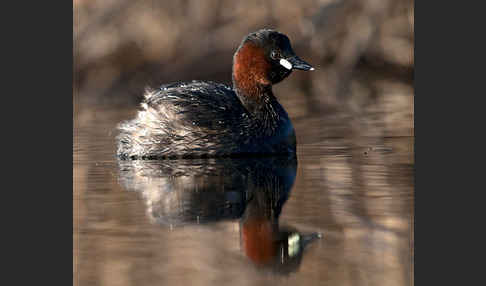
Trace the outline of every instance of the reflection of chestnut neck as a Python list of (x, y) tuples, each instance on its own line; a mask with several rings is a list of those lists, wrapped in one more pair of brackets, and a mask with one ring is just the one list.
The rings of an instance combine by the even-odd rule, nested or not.
[(252, 260), (255, 263), (260, 265), (269, 263), (277, 255), (278, 245), (276, 241), (276, 236), (278, 232), (274, 227), (270, 221), (263, 218), (251, 218), (242, 223), (242, 243), (246, 256)]
[(247, 207), (245, 214), (241, 224), (242, 234), (242, 243), (246, 256), (258, 265), (269, 264), (278, 253), (278, 236), (279, 232), (278, 225), (278, 218), (272, 219), (272, 212), (269, 205), (260, 205), (256, 198), (254, 198)]
[(253, 191), (253, 196), (246, 207), (245, 212), (242, 218), (241, 228), (242, 238), (242, 245), (247, 257), (258, 265), (271, 264), (278, 255), (280, 235), (278, 222), (278, 218), (282, 205), (285, 200), (279, 202), (280, 198), (278, 196), (274, 197), (272, 190), (267, 190), (258, 188)]

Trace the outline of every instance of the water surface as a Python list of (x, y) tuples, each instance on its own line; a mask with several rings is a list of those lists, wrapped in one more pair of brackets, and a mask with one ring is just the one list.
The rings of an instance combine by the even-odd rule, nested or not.
[(413, 136), (389, 136), (384, 132), (349, 137), (343, 122), (329, 114), (293, 119), (298, 141), (298, 158), (223, 159), (120, 162), (115, 159), (115, 126), (120, 121), (134, 116), (136, 108), (87, 107), (75, 110), (73, 163), (74, 285), (225, 285), (364, 285), (413, 285)]

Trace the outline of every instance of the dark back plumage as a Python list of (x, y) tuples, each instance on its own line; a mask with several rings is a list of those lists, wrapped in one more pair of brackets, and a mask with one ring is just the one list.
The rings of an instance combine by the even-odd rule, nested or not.
[[(155, 90), (148, 90), (142, 103), (142, 109), (134, 120), (123, 122), (119, 125), (118, 148), (117, 153), (120, 157), (136, 159), (175, 158), (233, 156), (252, 154), (274, 153), (274, 147), (270, 146), (273, 140), (269, 140), (268, 128), (261, 124), (277, 124), (276, 120), (290, 123), (287, 114), (273, 97), (273, 102), (269, 102), (269, 106), (275, 109), (269, 116), (265, 122), (257, 119), (245, 109), (237, 95), (231, 88), (223, 84), (211, 82), (193, 81), (164, 85)], [(280, 128), (276, 125), (274, 129)]]

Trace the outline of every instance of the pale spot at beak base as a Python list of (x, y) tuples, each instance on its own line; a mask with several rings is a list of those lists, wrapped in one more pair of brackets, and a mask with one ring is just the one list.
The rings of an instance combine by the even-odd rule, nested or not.
[(293, 66), (292, 65), (290, 62), (285, 59), (280, 59), (279, 63), (284, 67), (289, 70), (291, 70)]

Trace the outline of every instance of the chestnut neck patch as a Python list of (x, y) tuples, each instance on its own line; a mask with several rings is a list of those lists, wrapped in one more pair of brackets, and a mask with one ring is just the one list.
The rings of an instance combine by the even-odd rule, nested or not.
[(251, 42), (245, 42), (234, 56), (233, 71), (233, 84), (240, 96), (256, 98), (260, 97), (263, 87), (272, 85), (268, 78), (268, 74), (272, 66), (266, 61), (263, 48), (262, 48)]

